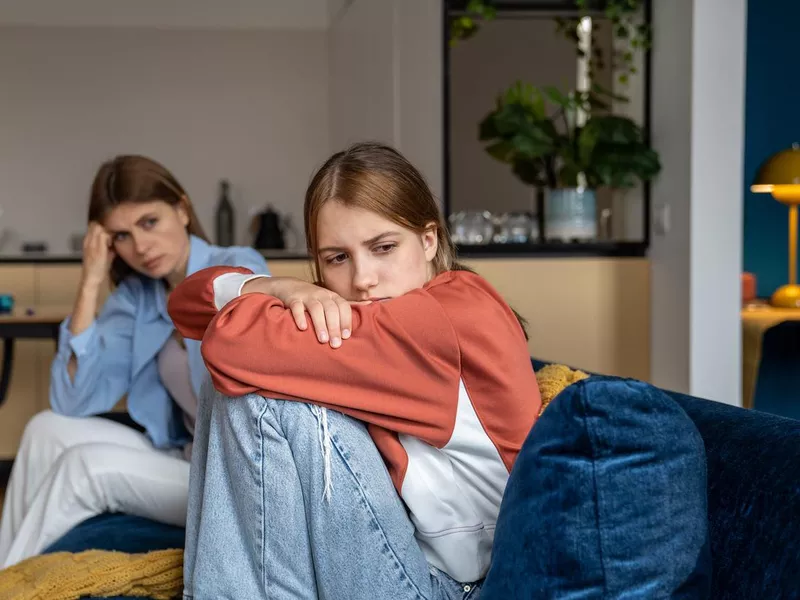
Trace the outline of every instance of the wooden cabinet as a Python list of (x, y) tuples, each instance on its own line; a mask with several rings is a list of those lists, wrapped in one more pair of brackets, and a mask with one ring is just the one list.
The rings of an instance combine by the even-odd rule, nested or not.
[(314, 281), (313, 270), (309, 261), (295, 259), (291, 260), (284, 259), (282, 260), (268, 260), (268, 267), (272, 275), (278, 277), (294, 277), (310, 281)]
[[(523, 259), (472, 259), (464, 262), (485, 277), (528, 322), (530, 354), (542, 359), (561, 362), (593, 371), (648, 380), (650, 375), (649, 263), (646, 259), (576, 258), (527, 258)], [(14, 455), (25, 424), (33, 415), (49, 406), (49, 368), (55, 352), (55, 344), (48, 340), (37, 341), (17, 340), (11, 385), (6, 402), (0, 409), (0, 461)], [(79, 284), (80, 264), (26, 264), (0, 265), (0, 293), (14, 293), (18, 306), (72, 306)], [(277, 259), (267, 261), (273, 276), (291, 276), (313, 281), (312, 267), (304, 260)]]
[[(40, 355), (41, 341), (20, 340), (15, 343), (13, 372), (5, 403), (0, 408), (0, 461), (15, 454), (25, 423), (35, 414), (43, 409), (42, 396), (41, 359)], [(33, 305), (36, 301), (36, 270), (34, 266), (25, 264), (0, 265), (0, 292), (14, 294), (17, 305), (22, 306)], [(0, 346), (0, 355), (4, 350)]]
[(528, 321), (530, 355), (543, 360), (562, 363), (594, 372), (634, 378), (647, 381), (650, 377), (650, 266), (646, 258), (526, 258), (522, 259), (472, 259), (463, 262), (488, 280), (515, 310)]

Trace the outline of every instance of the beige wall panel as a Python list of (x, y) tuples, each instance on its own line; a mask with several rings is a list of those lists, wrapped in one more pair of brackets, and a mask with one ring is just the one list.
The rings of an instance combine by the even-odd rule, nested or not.
[(494, 285), (512, 307), (528, 320), (530, 353), (536, 357), (606, 374), (649, 379), (649, 265), (646, 259), (556, 258), (552, 259), (474, 259), (464, 261)]
[[(25, 425), (30, 418), (40, 410), (37, 376), (37, 341), (16, 341), (14, 352), (14, 361), (10, 385), (5, 403), (0, 408), (0, 461), (13, 458)], [(0, 293), (10, 293), (14, 295), (16, 306), (25, 307), (34, 304), (35, 288), (35, 268), (31, 265), (2, 265), (0, 269)], [(0, 345), (0, 357), (4, 351)]]

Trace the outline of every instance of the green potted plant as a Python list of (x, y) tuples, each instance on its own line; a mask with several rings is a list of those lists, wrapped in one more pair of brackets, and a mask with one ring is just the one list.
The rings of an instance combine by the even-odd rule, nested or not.
[[(512, 171), (520, 180), (534, 187), (547, 200), (538, 202), (545, 214), (543, 236), (550, 240), (588, 240), (597, 238), (596, 213), (596, 191), (602, 187), (621, 189), (652, 180), (660, 170), (659, 155), (647, 144), (641, 127), (629, 118), (609, 113), (612, 101), (628, 102), (626, 97), (594, 83), (589, 90), (564, 92), (552, 87), (541, 88), (518, 82), (499, 96), (495, 107), (480, 124), (479, 137), (492, 157), (511, 166)], [(585, 59), (589, 80), (594, 81), (597, 70), (612, 67), (619, 83), (624, 86), (636, 72), (634, 54), (651, 47), (650, 28), (643, 18), (643, 0), (575, 0), (576, 11), (572, 16), (555, 18), (557, 30), (575, 45), (576, 54)], [(615, 41), (612, 56), (605, 57), (594, 34), (589, 49), (580, 40), (579, 27), (583, 19), (602, 13), (606, 19), (593, 21), (594, 33), (602, 26), (610, 26)], [(487, 20), (494, 17), (494, 13), (485, 14), (487, 3), (478, 1), (467, 10), (464, 23), (452, 22), (451, 41), (471, 37), (478, 30), (477, 20)]]
[[(598, 90), (565, 94), (552, 87), (541, 88), (518, 82), (498, 97), (495, 107), (479, 125), (479, 139), (487, 144), (485, 149), (494, 158), (511, 166), (512, 172), (522, 181), (541, 190), (547, 190), (545, 236), (549, 239), (587, 240), (596, 238), (596, 190), (604, 186), (616, 189), (633, 187), (638, 181), (650, 181), (659, 173), (660, 165), (658, 155), (645, 141), (641, 127), (627, 117), (610, 114), (596, 114), (592, 110), (605, 107), (602, 95)], [(579, 123), (578, 114), (586, 115), (585, 122)]]

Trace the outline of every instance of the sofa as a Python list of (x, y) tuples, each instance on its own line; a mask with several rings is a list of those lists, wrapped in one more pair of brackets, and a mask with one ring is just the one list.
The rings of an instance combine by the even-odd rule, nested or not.
[[(593, 376), (565, 389), (546, 409), (528, 437), (511, 474), (496, 530), (493, 562), (481, 596), (482, 600), (521, 598), (647, 598), (783, 599), (800, 598), (800, 422), (661, 390), (640, 382), (610, 377)], [(78, 551), (90, 548), (114, 549), (131, 552), (182, 546), (183, 530), (124, 515), (102, 515), (82, 523), (51, 547), (48, 551)], [(546, 363), (531, 361), (537, 372)]]

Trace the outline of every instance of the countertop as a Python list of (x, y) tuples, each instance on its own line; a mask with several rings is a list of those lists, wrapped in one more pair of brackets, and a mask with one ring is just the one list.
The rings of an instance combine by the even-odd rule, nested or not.
[[(80, 263), (82, 259), (81, 253), (70, 253), (58, 254), (46, 252), (42, 253), (36, 252), (22, 253), (24, 252), (8, 252), (6, 253), (0, 253), (0, 264), (56, 264), (60, 263), (69, 264), (73, 264)], [(307, 260), (308, 256), (305, 251), (289, 250), (264, 250), (260, 252), (268, 260)]]
[[(644, 242), (606, 241), (602, 242), (570, 243), (502, 244), (476, 245), (459, 245), (458, 256), (462, 258), (501, 259), (506, 258), (576, 258), (603, 257), (644, 257), (647, 253), (647, 246)], [(81, 253), (67, 253), (63, 254), (8, 252), (0, 254), (0, 264), (36, 264), (81, 263)], [(308, 254), (303, 250), (261, 250), (262, 255), (268, 260), (308, 260)]]

